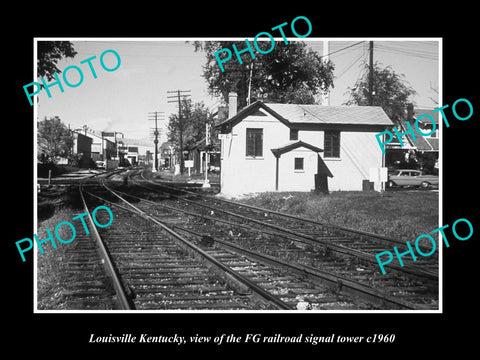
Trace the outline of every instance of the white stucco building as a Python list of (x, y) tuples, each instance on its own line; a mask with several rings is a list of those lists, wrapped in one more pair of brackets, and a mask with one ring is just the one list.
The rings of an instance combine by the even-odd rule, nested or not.
[[(383, 155), (374, 135), (394, 125), (381, 107), (359, 106), (333, 106), (289, 104), (274, 104), (257, 101), (236, 113), (236, 96), (231, 94), (229, 108), (229, 118), (218, 125), (221, 135), (221, 193), (228, 195), (238, 195), (248, 193), (268, 191), (309, 191), (317, 188), (322, 191), (351, 190), (362, 190), (373, 186), (369, 181), (370, 168), (382, 167)], [(374, 190), (380, 190), (378, 183)]]

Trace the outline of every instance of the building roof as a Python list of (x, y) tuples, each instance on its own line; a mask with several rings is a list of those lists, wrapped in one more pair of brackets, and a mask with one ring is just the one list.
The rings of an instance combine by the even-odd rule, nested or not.
[[(414, 109), (413, 115), (409, 122), (417, 140), (414, 141), (412, 135), (408, 132), (402, 139), (403, 143), (409, 145), (404, 148), (415, 148), (420, 151), (434, 152), (439, 150), (439, 139), (427, 136), (427, 138), (417, 131), (415, 124), (418, 117), (425, 114), (429, 115), (432, 118), (427, 117), (423, 117), (419, 120), (420, 128), (425, 130), (425, 134), (431, 130), (432, 126), (431, 118), (434, 119), (437, 129), (438, 127), (438, 112), (434, 113), (431, 109)], [(397, 148), (400, 146), (396, 135), (392, 132), (394, 140), (386, 148)], [(407, 129), (406, 120), (401, 120), (399, 132), (404, 133)]]
[(427, 140), (428, 139), (424, 137), (415, 130), (417, 129), (414, 129), (415, 135), (416, 140), (414, 141), (410, 134), (407, 134), (407, 136), (411, 139), (414, 146), (420, 151), (430, 151), (433, 149), (432, 148)]
[(271, 149), (272, 153), (277, 157), (284, 153), (286, 153), (290, 151), (300, 147), (304, 147), (315, 152), (323, 152), (323, 149), (317, 147), (302, 141), (291, 141), (277, 148)]
[(234, 126), (248, 116), (251, 115), (260, 108), (262, 108), (283, 123), (288, 126), (295, 124), (333, 124), (366, 125), (377, 125), (392, 126), (393, 123), (386, 114), (381, 107), (373, 106), (334, 106), (316, 105), (294, 104), (263, 103), (259, 100), (242, 109), (240, 112), (217, 125), (217, 127), (223, 127), (227, 125)]
[[(424, 115), (428, 115), (433, 118), (436, 124), (438, 124), (438, 119), (439, 113), (438, 111), (434, 113), (432, 109), (414, 109), (413, 112), (413, 118), (416, 120), (418, 116)], [(420, 123), (431, 124), (431, 121), (429, 117), (422, 117), (419, 121)]]
[(310, 123), (333, 124), (346, 124), (379, 125), (391, 125), (393, 124), (381, 107), (375, 106), (334, 106), (316, 105), (294, 104), (278, 104), (269, 103), (264, 104), (292, 123)]
[(428, 142), (432, 149), (430, 150), (435, 151), (439, 151), (439, 139), (437, 138), (426, 138), (424, 139)]

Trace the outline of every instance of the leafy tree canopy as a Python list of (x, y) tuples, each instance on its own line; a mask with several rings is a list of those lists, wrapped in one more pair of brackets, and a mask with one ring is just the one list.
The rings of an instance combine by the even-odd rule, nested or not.
[(57, 66), (58, 61), (63, 58), (68, 57), (73, 58), (77, 53), (74, 49), (72, 43), (68, 41), (38, 41), (37, 46), (37, 52), (38, 56), (37, 65), (38, 72), (37, 73), (39, 77), (46, 77), (48, 81), (54, 80), (54, 74), (56, 71), (59, 75), (61, 71)]
[(170, 114), (167, 135), (168, 139), (175, 147), (178, 152), (180, 148), (179, 146), (180, 132), (182, 130), (183, 140), (183, 149), (186, 150), (190, 149), (201, 140), (205, 138), (206, 123), (212, 123), (213, 116), (209, 109), (202, 102), (194, 103), (188, 99), (183, 99), (181, 102), (181, 107), (182, 121), (180, 122), (178, 114)]
[[(196, 50), (203, 50), (206, 54), (206, 64), (203, 69), (203, 75), (207, 82), (209, 94), (216, 96), (221, 96), (226, 104), (228, 100), (228, 95), (231, 91), (238, 93), (238, 104), (240, 108), (246, 106), (250, 86), (250, 102), (257, 100), (282, 103), (300, 103), (311, 104), (316, 102), (315, 96), (320, 93), (327, 92), (329, 88), (333, 87), (333, 74), (334, 66), (332, 62), (322, 60), (321, 56), (306, 46), (304, 42), (290, 41), (287, 46), (283, 41), (276, 42), (272, 51), (266, 55), (256, 52), (253, 60), (249, 51), (241, 54), (243, 64), (240, 64), (232, 48), (232, 44), (236, 45), (239, 51), (246, 49), (246, 42), (218, 41), (209, 41), (202, 44), (197, 42), (193, 44)], [(232, 57), (229, 61), (222, 63), (226, 71), (222, 72), (216, 60), (215, 52), (225, 48), (231, 49)], [(271, 46), (271, 41), (258, 41), (259, 47), (267, 52)], [(221, 52), (219, 55), (222, 59), (226, 54)]]
[[(412, 102), (410, 97), (417, 93), (408, 83), (403, 74), (398, 74), (389, 66), (382, 68), (375, 62), (373, 76), (373, 88), (374, 92), (373, 101), (373, 105), (382, 107), (386, 114), (396, 123), (405, 118), (405, 114), (408, 103)], [(365, 63), (365, 69), (362, 76), (358, 79), (353, 88), (348, 88), (350, 99), (343, 104), (348, 105), (356, 105), (365, 106), (369, 104), (368, 98), (369, 92), (369, 66)]]
[(73, 139), (70, 131), (65, 124), (64, 125), (58, 116), (55, 116), (50, 118), (46, 118), (38, 123), (38, 132), (37, 136), (38, 146), (38, 157), (40, 161), (44, 163), (55, 162), (60, 157), (68, 158), (72, 155)]

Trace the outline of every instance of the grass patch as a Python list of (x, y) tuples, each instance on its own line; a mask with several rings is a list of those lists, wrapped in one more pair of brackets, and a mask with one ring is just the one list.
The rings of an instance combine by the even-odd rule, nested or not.
[[(68, 248), (73, 243), (65, 244), (56, 240), (54, 230), (59, 223), (65, 221), (71, 221), (73, 214), (71, 209), (63, 208), (56, 211), (52, 216), (38, 224), (37, 237), (41, 240), (48, 237), (46, 229), (49, 229), (58, 248), (53, 248), (51, 242), (42, 243), (43, 255), (36, 245), (37, 251), (37, 293), (38, 301), (37, 305), (38, 309), (53, 309), (59, 307), (58, 301), (61, 300), (61, 293), (64, 289), (62, 285), (69, 281), (66, 276), (63, 270), (63, 265), (65, 260), (68, 255)], [(59, 236), (65, 239), (69, 239), (72, 235), (68, 227), (64, 226), (59, 228)]]
[(333, 192), (329, 195), (300, 192), (267, 192), (248, 198), (241, 199), (236, 201), (319, 221), (386, 236), (394, 238), (408, 240), (415, 239), (421, 234), (430, 233), (433, 229), (438, 228), (438, 193), (417, 191), (405, 192), (386, 192), (382, 194), (375, 192)]
[[(63, 285), (73, 280), (68, 278), (64, 270), (64, 265), (73, 254), (72, 247), (75, 246), (75, 241), (66, 244), (59, 241), (55, 235), (55, 229), (58, 224), (65, 221), (73, 223), (78, 233), (82, 231), (78, 224), (73, 222), (72, 218), (77, 215), (82, 209), (81, 202), (77, 186), (50, 186), (42, 189), (38, 196), (38, 205), (37, 210), (38, 228), (36, 233), (40, 241), (48, 237), (46, 229), (49, 229), (56, 244), (57, 248), (53, 248), (53, 244), (49, 241), (42, 243), (43, 255), (35, 244), (37, 255), (37, 297), (38, 301), (37, 305), (38, 309), (57, 309), (62, 308), (62, 299), (61, 294), (64, 289)], [(59, 229), (59, 234), (62, 239), (70, 239), (72, 235), (70, 228), (62, 225)]]

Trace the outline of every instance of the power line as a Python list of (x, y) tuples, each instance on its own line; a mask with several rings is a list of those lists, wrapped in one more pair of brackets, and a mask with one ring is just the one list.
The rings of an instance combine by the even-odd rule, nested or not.
[(389, 53), (402, 55), (416, 57), (431, 60), (438, 60), (437, 54), (430, 53), (411, 50), (407, 50), (399, 48), (395, 48), (390, 46), (382, 45), (377, 45), (377, 49), (380, 51)]
[(434, 56), (438, 56), (438, 52), (422, 50), (417, 48), (417, 49), (402, 46), (401, 44), (396, 45), (398, 46), (380, 44), (378, 45), (381, 49), (382, 48), (394, 51), (402, 52), (414, 55)]
[(345, 47), (331, 52), (328, 54), (320, 56), (320, 58), (326, 57), (339, 52), (347, 49), (360, 44), (365, 42), (366, 41), (361, 41), (356, 43)]
[(354, 65), (365, 56), (365, 55), (364, 51), (362, 54), (349, 65), (337, 76), (336, 75), (336, 79), (338, 79), (342, 76)]

